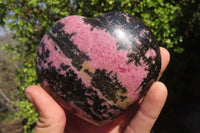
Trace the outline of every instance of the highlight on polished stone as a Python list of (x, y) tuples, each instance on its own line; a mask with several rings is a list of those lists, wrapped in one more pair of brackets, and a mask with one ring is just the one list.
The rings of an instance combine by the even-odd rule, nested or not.
[(159, 47), (155, 38), (150, 30), (138, 19), (126, 13), (116, 11), (118, 12), (110, 12), (94, 18), (87, 18), (80, 16), (68, 16), (55, 23), (44, 36), (39, 46), (36, 57), (36, 70), (39, 81), (44, 89), (65, 109), (77, 115), (83, 119), (97, 125), (102, 125), (108, 123), (128, 109), (132, 105), (145, 95), (154, 81), (156, 81), (161, 67), (161, 60)]

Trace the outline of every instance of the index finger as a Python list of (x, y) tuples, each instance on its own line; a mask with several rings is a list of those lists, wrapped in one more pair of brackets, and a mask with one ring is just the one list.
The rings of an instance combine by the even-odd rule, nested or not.
[(170, 59), (170, 54), (167, 49), (166, 49), (162, 47), (160, 47), (161, 59), (161, 69), (159, 74), (158, 79), (159, 80), (166, 68), (169, 63)]

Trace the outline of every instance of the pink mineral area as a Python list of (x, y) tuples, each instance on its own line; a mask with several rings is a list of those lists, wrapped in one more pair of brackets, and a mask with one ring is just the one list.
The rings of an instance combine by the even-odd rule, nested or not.
[[(54, 41), (52, 39), (48, 39), (48, 36), (45, 36), (43, 40), (44, 44), (46, 44), (45, 47), (46, 50), (47, 48), (50, 52), (49, 53), (49, 57), (45, 60), (47, 60), (47, 63), (44, 64), (44, 68), (48, 68), (48, 63), (52, 62), (52, 64), (51, 65), (55, 67), (57, 69), (59, 69), (62, 62), (63, 63), (67, 65), (70, 65), (71, 63), (61, 52), (58, 51), (60, 50), (55, 50), (55, 46), (56, 46)], [(65, 74), (67, 72), (63, 71), (58, 72), (61, 74)]]
[(144, 29), (140, 32), (140, 36), (144, 38), (146, 34), (149, 34), (149, 31), (145, 29)]
[(125, 17), (127, 22), (129, 23), (130, 21), (130, 16), (129, 18), (128, 14), (123, 14), (124, 18)]
[[(91, 85), (87, 79), (82, 75), (79, 72), (71, 63), (70, 59), (66, 58), (66, 57), (61, 51), (61, 49), (60, 51), (58, 47), (56, 51), (54, 47), (56, 46), (55, 42), (51, 39), (48, 39), (48, 36), (45, 36), (43, 40), (44, 43), (48, 45), (45, 45), (45, 49), (48, 49), (50, 51), (49, 56), (47, 59), (47, 63), (44, 64), (44, 68), (48, 68), (48, 63), (51, 62), (53, 63), (51, 65), (55, 67), (57, 69), (59, 69), (61, 64), (63, 63), (65, 65), (69, 65), (72, 70), (76, 73), (78, 74), (78, 78), (82, 79), (83, 83), (88, 87), (91, 86)], [(62, 70), (58, 73), (65, 75), (66, 73), (66, 71)]]
[(148, 58), (152, 57), (150, 58), (155, 58), (156, 57), (156, 53), (155, 50), (151, 49), (149, 49), (145, 54), (146, 57)]
[(141, 45), (142, 43), (137, 36), (136, 38), (135, 36), (135, 41), (137, 45)]
[(77, 16), (69, 16), (67, 17), (66, 17), (60, 20), (59, 22), (66, 24), (65, 25), (63, 28), (63, 29), (66, 33), (71, 34), (79, 32), (79, 30), (82, 26), (82, 24), (80, 20), (83, 20), (81, 19), (85, 17)]
[(127, 56), (128, 52), (127, 50), (117, 50), (117, 40), (113, 37), (107, 32), (105, 30), (93, 28), (93, 30), (91, 30), (92, 26), (88, 24), (84, 24), (84, 22), (82, 18), (78, 17), (72, 17), (65, 25), (64, 30), (68, 33), (75, 33), (77, 34), (73, 35), (71, 39), (74, 43), (80, 50), (88, 55), (91, 60), (90, 61), (91, 66), (98, 69), (102, 70), (104, 69), (108, 71), (108, 72), (112, 71), (117, 74), (119, 80), (124, 87), (126, 87), (129, 93), (132, 98), (138, 98), (138, 93), (140, 92), (140, 88), (137, 92), (136, 90), (140, 85), (145, 77), (146, 77), (148, 73), (145, 69), (147, 66), (144, 64), (137, 66), (132, 62), (128, 64), (127, 65), (128, 60)]
[[(51, 65), (57, 69), (59, 69), (61, 64), (64, 63), (62, 64), (68, 65), (70, 66), (70, 70), (71, 68), (78, 76), (77, 78), (81, 79), (84, 84), (88, 89), (89, 87), (95, 89), (93, 90), (97, 90), (97, 93), (100, 99), (101, 98), (105, 99), (105, 98), (96, 88), (92, 86), (88, 79), (77, 70), (71, 63), (69, 58), (65, 58), (67, 57), (61, 52), (61, 49), (60, 51), (58, 47), (56, 51), (54, 47), (56, 46), (54, 41), (52, 39), (48, 39), (48, 37), (49, 36), (45, 35), (42, 41), (43, 41), (45, 45), (45, 49), (47, 49), (51, 52), (49, 52), (49, 56), (46, 60), (48, 61), (42, 66), (46, 69), (49, 69), (48, 63), (52, 62), (52, 64)], [(66, 71), (61, 69), (62, 70), (59, 72), (57, 72), (63, 75), (67, 74), (66, 73)], [(39, 48), (39, 52), (42, 52), (41, 47)], [(110, 102), (108, 101), (107, 101), (108, 103)]]

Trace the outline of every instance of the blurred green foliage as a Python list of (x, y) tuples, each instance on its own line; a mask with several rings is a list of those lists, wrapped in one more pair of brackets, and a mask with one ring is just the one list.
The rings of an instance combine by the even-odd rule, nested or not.
[(6, 7), (7, 9), (5, 2), (4, 4), (3, 0), (0, 0), (0, 25), (4, 25), (5, 23)]
[[(167, 1), (165, 0), (96, 0), (61, 0), (57, 1), (53, 0), (0, 0), (0, 24), (2, 25), (6, 24), (9, 29), (15, 32), (14, 38), (20, 43), (15, 46), (7, 45), (3, 46), (5, 51), (12, 51), (15, 55), (12, 59), (21, 63), (22, 67), (19, 69), (17, 71), (16, 83), (18, 88), (18, 99), (17, 104), (19, 108), (20, 112), (17, 113), (22, 119), (26, 120), (24, 127), (24, 132), (33, 132), (31, 127), (37, 120), (37, 114), (34, 110), (32, 104), (25, 98), (24, 91), (27, 86), (34, 84), (38, 84), (34, 66), (35, 54), (39, 43), (41, 39), (47, 30), (58, 20), (66, 16), (71, 15), (81, 15), (87, 17), (94, 17), (106, 12), (110, 11), (114, 11), (118, 10), (126, 12), (139, 18), (150, 28), (156, 37), (160, 45), (177, 53), (182, 53), (184, 50), (181, 45), (184, 38), (182, 33), (186, 30), (182, 30), (180, 25), (182, 22), (180, 19), (185, 12), (184, 10), (188, 3), (196, 2), (195, 1), (185, 0), (180, 1), (172, 0)], [(192, 24), (194, 22), (190, 19)]]

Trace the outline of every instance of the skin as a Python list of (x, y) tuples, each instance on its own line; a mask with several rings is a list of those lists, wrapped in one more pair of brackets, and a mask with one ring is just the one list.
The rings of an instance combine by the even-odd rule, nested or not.
[[(158, 117), (165, 103), (167, 96), (167, 88), (162, 82), (156, 81), (151, 87), (145, 97), (136, 104), (129, 108), (128, 110), (108, 124), (101, 126), (96, 126), (89, 123), (70, 113), (65, 113), (64, 109), (51, 98), (41, 87), (34, 85), (27, 87), (25, 93), (27, 97), (34, 105), (39, 115), (39, 119), (36, 125), (35, 133), (81, 133), (93, 133), (95, 130), (95, 133), (149, 133)], [(161, 62), (162, 60), (161, 70), (158, 79), (159, 79), (166, 68), (169, 62), (170, 58), (169, 52), (165, 49), (161, 47)]]

